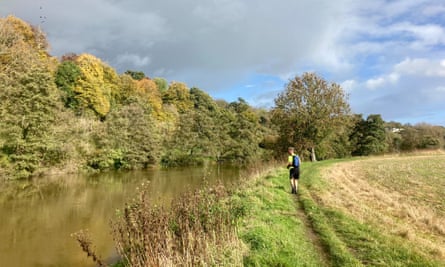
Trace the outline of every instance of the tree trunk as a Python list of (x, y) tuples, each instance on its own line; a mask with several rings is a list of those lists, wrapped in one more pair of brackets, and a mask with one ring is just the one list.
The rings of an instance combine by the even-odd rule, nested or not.
[(311, 149), (311, 162), (316, 162), (317, 161), (315, 152), (315, 148), (313, 146)]

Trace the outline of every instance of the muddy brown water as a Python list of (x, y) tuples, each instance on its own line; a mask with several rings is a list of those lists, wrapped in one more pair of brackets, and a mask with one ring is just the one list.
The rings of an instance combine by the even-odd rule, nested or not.
[(149, 196), (154, 201), (170, 201), (183, 192), (197, 188), (203, 185), (203, 180), (210, 184), (220, 181), (227, 183), (235, 182), (239, 177), (240, 169), (235, 167), (214, 165), (210, 167), (195, 167), (125, 172), (115, 172), (91, 176), (71, 176), (40, 178), (34, 182), (24, 181), (2, 182), (0, 186), (0, 266), (22, 267), (91, 266), (95, 265), (80, 248), (76, 241), (70, 235), (82, 229), (88, 229), (99, 255), (109, 261), (116, 257), (112, 237), (110, 233), (110, 220), (116, 217), (116, 211), (124, 206), (125, 202), (136, 196), (137, 188), (144, 182), (149, 182)]

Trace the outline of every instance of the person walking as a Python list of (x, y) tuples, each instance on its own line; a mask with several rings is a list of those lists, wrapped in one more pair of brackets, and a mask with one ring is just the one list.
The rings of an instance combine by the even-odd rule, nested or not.
[(298, 189), (298, 181), (300, 177), (300, 171), (299, 167), (301, 162), (299, 156), (295, 154), (295, 150), (293, 147), (289, 147), (288, 150), (288, 162), (287, 167), (289, 170), (289, 176), (292, 194), (296, 194)]

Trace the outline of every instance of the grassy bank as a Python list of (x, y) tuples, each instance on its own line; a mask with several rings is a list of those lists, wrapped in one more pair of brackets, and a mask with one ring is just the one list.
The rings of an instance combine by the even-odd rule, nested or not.
[(247, 181), (242, 190), (232, 196), (234, 202), (239, 203), (240, 211), (244, 214), (240, 222), (238, 233), (241, 238), (249, 247), (249, 251), (245, 256), (243, 262), (244, 266), (326, 266), (322, 256), (321, 258), (315, 240), (311, 236), (309, 229), (296, 208), (297, 204), (295, 195), (291, 195), (289, 189), (288, 182), (285, 169), (276, 169), (264, 175), (259, 175)]
[(282, 168), (275, 169), (266, 175), (259, 176), (248, 181), (246, 186), (233, 196), (244, 214), (239, 224), (238, 235), (250, 248), (243, 260), (244, 266), (445, 266), (445, 255), (443, 247), (445, 240), (444, 222), (445, 176), (443, 170), (445, 155), (412, 155), (401, 157), (381, 157), (311, 163), (305, 163), (302, 167), (302, 177), (298, 196), (290, 195), (286, 169)]
[(142, 190), (140, 198), (127, 205), (113, 228), (118, 250), (124, 261), (125, 266), (350, 266), (445, 266), (445, 255), (443, 245), (445, 241), (445, 175), (443, 171), (445, 155), (412, 156), (363, 158), (303, 164), (298, 195), (290, 194), (288, 171), (284, 168), (256, 169), (243, 175), (235, 189), (207, 188), (182, 196), (171, 204), (171, 209), (165, 209), (147, 201)]

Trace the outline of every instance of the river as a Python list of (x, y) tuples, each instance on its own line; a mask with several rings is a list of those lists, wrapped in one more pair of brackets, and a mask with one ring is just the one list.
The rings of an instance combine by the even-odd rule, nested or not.
[(239, 178), (239, 169), (232, 167), (223, 167), (216, 165), (211, 167), (167, 169), (108, 173), (87, 176), (77, 175), (58, 177), (45, 177), (29, 181), (10, 181), (0, 185), (0, 266), (23, 267), (50, 267), (62, 266), (66, 267), (95, 266), (81, 249), (71, 234), (82, 229), (88, 229), (98, 253), (105, 259), (109, 259), (115, 255), (113, 242), (110, 232), (110, 222), (115, 216), (116, 210), (122, 208), (125, 202), (136, 195), (136, 188), (143, 182), (149, 182), (149, 196), (154, 201), (169, 201), (186, 190), (190, 190), (202, 186), (204, 178), (210, 185), (218, 180), (228, 184)]

